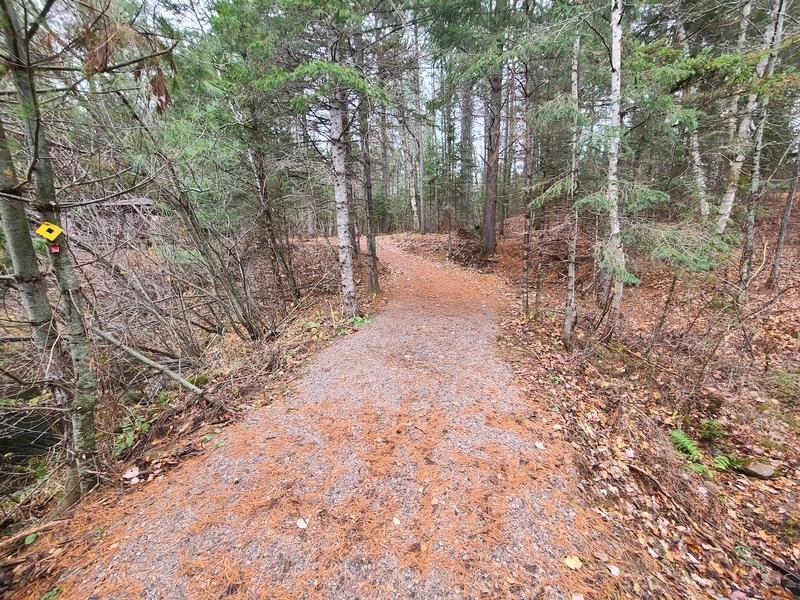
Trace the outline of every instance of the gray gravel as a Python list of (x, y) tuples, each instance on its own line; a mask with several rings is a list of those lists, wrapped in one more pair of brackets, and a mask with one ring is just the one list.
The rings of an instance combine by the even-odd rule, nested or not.
[(380, 253), (392, 272), (388, 306), (355, 334), (336, 339), (316, 360), (288, 400), (260, 409), (219, 436), (220, 447), (146, 487), (131, 500), (128, 515), (109, 526), (120, 543), (108, 546), (101, 559), (71, 572), (60, 598), (106, 597), (157, 599), (233, 598), (571, 598), (562, 558), (569, 554), (586, 555), (591, 515), (579, 521), (574, 472), (568, 467), (568, 450), (544, 439), (529, 416), (532, 402), (518, 391), (511, 370), (496, 354), (497, 315), (508, 293), (497, 278), (432, 263), (384, 245)]

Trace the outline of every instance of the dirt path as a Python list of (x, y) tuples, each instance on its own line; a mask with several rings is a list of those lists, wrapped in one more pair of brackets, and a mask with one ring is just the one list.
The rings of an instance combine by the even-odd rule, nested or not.
[(384, 244), (381, 255), (392, 274), (387, 308), (356, 334), (338, 339), (317, 357), (289, 399), (257, 411), (217, 436), (218, 448), (120, 500), (110, 510), (94, 505), (96, 540), (61, 580), (59, 599), (340, 598), (567, 598), (592, 586), (588, 569), (571, 574), (562, 561), (569, 554), (588, 556), (604, 547), (601, 518), (581, 508), (566, 444), (544, 438), (534, 414), (548, 410), (546, 405), (535, 408), (519, 393), (510, 370), (494, 351), (499, 309), (509, 301), (498, 279), (424, 261)]

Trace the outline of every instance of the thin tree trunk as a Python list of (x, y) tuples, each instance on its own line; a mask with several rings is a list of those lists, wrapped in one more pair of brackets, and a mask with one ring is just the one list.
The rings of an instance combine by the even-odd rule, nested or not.
[[(757, 93), (750, 93), (740, 122), (734, 137), (733, 147), (734, 157), (730, 162), (726, 184), (718, 212), (716, 229), (717, 233), (723, 233), (729, 221), (736, 195), (744, 163), (752, 144), (751, 131), (753, 115), (759, 104)], [(773, 53), (779, 44), (782, 33), (782, 26), (785, 0), (774, 0), (771, 12), (770, 22), (764, 33), (764, 40), (762, 46), (762, 51)], [(764, 75), (772, 56), (765, 53), (757, 63), (753, 76), (753, 80), (761, 79)], [(747, 20), (751, 9), (749, 0), (743, 8), (742, 15), (743, 22)]]
[[(374, 209), (373, 204), (373, 191), (370, 149), (369, 105), (367, 96), (362, 94), (359, 111), (359, 124), (361, 143), (361, 154), (364, 196), (365, 224), (367, 242), (369, 294), (375, 294), (379, 292), (379, 286), (375, 235), (374, 230), (375, 226), (373, 216)], [(364, 65), (363, 34), (359, 30), (354, 36), (354, 46), (356, 63), (363, 71)]]
[(610, 100), (611, 106), (610, 121), (611, 137), (609, 143), (608, 190), (609, 212), (609, 233), (607, 243), (607, 249), (611, 263), (611, 276), (613, 280), (613, 294), (611, 304), (611, 331), (616, 328), (621, 317), (621, 304), (623, 292), (623, 282), (621, 278), (625, 268), (625, 257), (622, 242), (619, 209), (619, 192), (618, 171), (621, 119), (620, 109), (621, 93), (621, 64), (622, 32), (621, 19), (623, 7), (622, 0), (612, 0), (611, 19), (612, 40), (611, 49), (611, 83)]
[[(756, 211), (761, 192), (761, 160), (763, 148), (763, 140), (768, 114), (769, 96), (764, 95), (761, 100), (759, 108), (759, 119), (755, 134), (753, 162), (751, 174), (751, 184), (747, 207), (745, 233), (745, 244), (740, 265), (739, 288), (737, 296), (737, 304), (742, 307), (746, 301), (747, 293), (750, 283), (755, 237), (755, 223)], [(765, 42), (769, 47), (771, 51), (767, 61), (765, 75), (770, 78), (774, 73), (777, 62), (777, 48), (781, 43), (785, 10), (785, 0), (776, 0), (774, 5), (770, 23), (765, 34)]]
[(490, 96), (488, 107), (488, 135), (485, 189), (485, 197), (482, 227), (481, 248), (485, 255), (490, 255), (494, 253), (496, 248), (496, 230), (500, 144), (502, 97), (502, 67), (489, 76)]
[[(534, 152), (533, 125), (530, 118), (525, 118), (524, 164), (523, 166), (524, 182), (523, 200), (525, 208), (523, 242), (523, 251), (522, 302), (523, 315), (527, 315), (529, 311), (530, 265), (531, 243), (532, 211), (531, 203), (532, 199), (533, 169)], [(529, 58), (524, 64), (524, 97), (526, 117), (530, 115), (532, 108), (531, 100), (533, 83), (532, 78), (532, 70)], [(528, 15), (528, 2), (526, 1), (524, 9)]]
[(414, 45), (417, 67), (416, 71), (415, 90), (415, 108), (417, 155), (417, 178), (419, 221), (419, 230), (422, 235), (426, 234), (427, 230), (426, 216), (425, 177), (425, 133), (423, 116), (422, 111), (422, 87), (421, 82), (422, 60), (419, 45), (418, 25), (415, 25), (414, 32)]
[(498, 233), (501, 238), (505, 235), (505, 221), (508, 216), (511, 181), (512, 164), (514, 160), (514, 141), (513, 137), (516, 105), (515, 100), (516, 71), (514, 62), (511, 62), (507, 79), (506, 100), (506, 111), (503, 140), (503, 152), (502, 187), (500, 197), (500, 221), (498, 227)]
[(186, 389), (197, 394), (202, 394), (203, 390), (192, 384), (178, 374), (163, 365), (151, 360), (134, 349), (126, 345), (110, 334), (93, 326), (92, 331), (98, 336), (114, 346), (122, 350), (137, 360), (161, 373), (174, 381)]
[(795, 175), (792, 181), (780, 223), (779, 233), (776, 242), (775, 254), (770, 272), (766, 284), (769, 287), (775, 287), (781, 279), (781, 265), (782, 255), (794, 201), (797, 191), (800, 178), (800, 137), (798, 137), (797, 147)]
[[(65, 493), (60, 506), (69, 507), (98, 483), (94, 421), (97, 391), (97, 380), (91, 368), (92, 354), (87, 337), (83, 318), (82, 295), (73, 267), (66, 234), (61, 234), (53, 243), (53, 249), (49, 254), (50, 262), (60, 293), (60, 307), (65, 323), (65, 334), (68, 344), (75, 381), (73, 395), (68, 406), (71, 420), (71, 441), (68, 446), (67, 466), (68, 472)], [(27, 32), (20, 28), (14, 3), (9, 0), (0, 0), (2, 15), (0, 21), (6, 44), (6, 67), (11, 73), (22, 114), (23, 127), (32, 162), (32, 170), (37, 199), (34, 206), (44, 220), (60, 226), (60, 208), (55, 191), (54, 173), (45, 128), (42, 122), (34, 81), (33, 71), (28, 59)]]
[(461, 198), (456, 207), (456, 228), (469, 224), (471, 216), (471, 198), (473, 155), (472, 124), (473, 102), (472, 88), (468, 85), (464, 84), (461, 91), (461, 105), (460, 147), (459, 151), (460, 167)]
[[(568, 257), (568, 268), (567, 291), (565, 306), (565, 316), (561, 339), (565, 347), (569, 349), (572, 345), (573, 330), (577, 319), (577, 309), (575, 293), (575, 286), (576, 274), (575, 269), (578, 228), (578, 215), (577, 210), (573, 208), (571, 218)], [(569, 200), (571, 207), (575, 202), (575, 192), (577, 183), (578, 159), (578, 153), (580, 138), (580, 124), (578, 115), (579, 107), (579, 65), (580, 37), (576, 37), (573, 47), (571, 78), (571, 97), (575, 113), (571, 149), (571, 162)]]
[(523, 246), (522, 267), (522, 309), (523, 315), (527, 315), (529, 311), (530, 267), (531, 239), (531, 209), (527, 207), (524, 216)]
[[(705, 171), (700, 150), (698, 131), (696, 123), (689, 131), (689, 148), (692, 161), (692, 168), (694, 175), (696, 191), (698, 196), (701, 217), (708, 217), (710, 214), (710, 206)], [(684, 57), (688, 58), (690, 55), (690, 51), (683, 23), (680, 23), (678, 27), (678, 34), (679, 40), (683, 48)], [(691, 86), (689, 90), (690, 97), (696, 96), (698, 90), (696, 86)]]

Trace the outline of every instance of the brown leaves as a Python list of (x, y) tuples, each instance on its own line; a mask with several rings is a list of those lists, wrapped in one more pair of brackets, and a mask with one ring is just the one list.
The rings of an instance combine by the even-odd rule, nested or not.
[(116, 33), (116, 25), (112, 22), (102, 29), (98, 31), (87, 31), (84, 38), (84, 44), (86, 48), (83, 65), (87, 75), (89, 76), (105, 71), (108, 67), (116, 51), (115, 37)]
[(167, 87), (167, 82), (162, 70), (159, 66), (155, 66), (155, 73), (150, 80), (150, 89), (152, 98), (155, 102), (157, 111), (161, 113), (167, 109), (171, 103), (171, 99)]

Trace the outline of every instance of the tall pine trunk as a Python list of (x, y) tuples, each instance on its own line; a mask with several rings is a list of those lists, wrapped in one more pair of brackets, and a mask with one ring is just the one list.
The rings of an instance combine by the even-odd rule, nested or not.
[(472, 124), (473, 118), (473, 96), (471, 86), (464, 84), (461, 89), (460, 112), (460, 126), (459, 155), (460, 169), (459, 173), (460, 183), (460, 197), (456, 207), (456, 223), (458, 227), (468, 224), (472, 215), (470, 207), (471, 203), (473, 156)]
[(496, 72), (489, 76), (490, 96), (488, 106), (489, 113), (488, 120), (487, 165), (486, 167), (484, 212), (482, 225), (481, 248), (485, 255), (494, 254), (496, 247), (496, 229), (498, 190), (500, 146), (502, 98), (502, 66)]
[(414, 46), (417, 66), (415, 84), (415, 112), (417, 156), (417, 181), (419, 220), (419, 232), (424, 235), (427, 231), (427, 220), (425, 180), (425, 137), (424, 118), (422, 112), (422, 59), (419, 44), (418, 25), (414, 27)]

